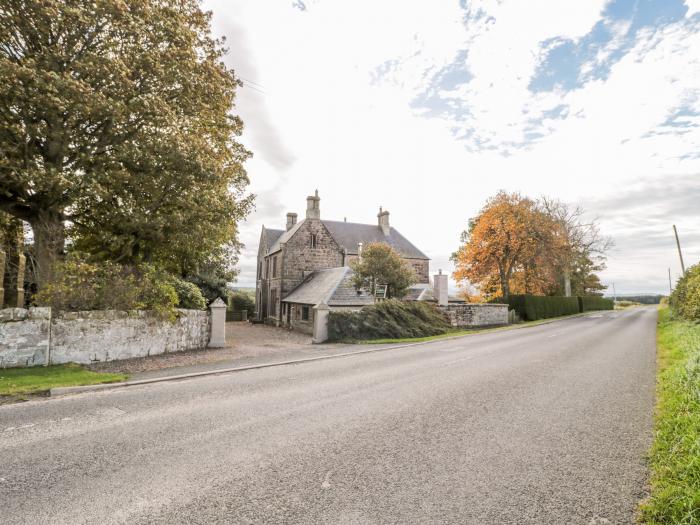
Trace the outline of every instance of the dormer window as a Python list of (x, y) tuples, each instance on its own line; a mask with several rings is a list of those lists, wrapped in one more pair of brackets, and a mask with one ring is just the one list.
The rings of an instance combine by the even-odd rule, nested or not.
[(310, 241), (310, 247), (312, 248), (316, 248), (317, 246), (317, 235), (315, 234), (311, 234)]

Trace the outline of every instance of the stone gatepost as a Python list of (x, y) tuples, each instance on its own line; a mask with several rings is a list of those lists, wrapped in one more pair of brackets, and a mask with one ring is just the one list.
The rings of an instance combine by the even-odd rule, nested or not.
[(321, 302), (313, 308), (314, 313), (313, 332), (313, 336), (312, 343), (317, 344), (327, 341), (328, 337), (328, 318), (330, 310), (329, 306), (325, 302)]
[(442, 273), (440, 269), (438, 274), (434, 275), (434, 282), (433, 284), (435, 300), (439, 306), (448, 306), (448, 276)]
[(217, 298), (209, 307), (211, 315), (210, 333), (209, 348), (221, 348), (226, 346), (226, 311), (227, 307), (225, 302), (221, 298)]

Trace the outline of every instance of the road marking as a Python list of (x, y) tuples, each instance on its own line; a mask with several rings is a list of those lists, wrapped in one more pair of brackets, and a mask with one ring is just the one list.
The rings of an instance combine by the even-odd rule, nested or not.
[(328, 471), (323, 482), (321, 486), (322, 486), (323, 489), (327, 489), (331, 488), (332, 485), (331, 484), (329, 481), (330, 476), (332, 472), (333, 471)]

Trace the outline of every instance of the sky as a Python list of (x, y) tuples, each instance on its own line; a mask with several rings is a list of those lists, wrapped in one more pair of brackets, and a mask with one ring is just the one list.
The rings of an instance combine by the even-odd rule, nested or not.
[(583, 208), (615, 242), (600, 278), (618, 293), (668, 293), (668, 268), (676, 280), (681, 271), (671, 225), (678, 226), (686, 266), (700, 261), (700, 0), (495, 0), (455, 1), (381, 0), (206, 0), (203, 7), (213, 12), (214, 35), (226, 37), (226, 62), (243, 81), (234, 111), (246, 123), (242, 141), (254, 154), (246, 164), (257, 206), (239, 231), (244, 244), (238, 286), (254, 286), (256, 253), (261, 227), (283, 228), (287, 211), (304, 216), (307, 195), (319, 190), (322, 218), (374, 224), (380, 206), (389, 211), (391, 224), (431, 258), (431, 273), (454, 271), (449, 257), (459, 246), (460, 234), (489, 198), (502, 189), (535, 198), (546, 195)]

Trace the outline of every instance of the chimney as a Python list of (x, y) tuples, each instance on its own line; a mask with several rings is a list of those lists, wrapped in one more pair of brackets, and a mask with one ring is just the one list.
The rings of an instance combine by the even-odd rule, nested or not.
[(438, 274), (434, 275), (433, 285), (434, 291), (434, 296), (436, 301), (439, 306), (448, 306), (448, 276), (442, 273), (440, 269)]
[(289, 212), (291, 213), (287, 213), (286, 231), (287, 230), (288, 231), (296, 224), (297, 220), (297, 214), (295, 213)]
[(389, 213), (388, 211), (383, 211), (381, 207), (380, 207), (378, 215), (378, 225), (381, 229), (384, 235), (387, 236), (390, 234)]
[(307, 196), (307, 202), (306, 219), (320, 219), (320, 198), (318, 195), (318, 190), (316, 190), (314, 196)]

